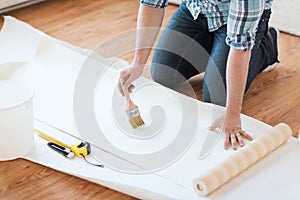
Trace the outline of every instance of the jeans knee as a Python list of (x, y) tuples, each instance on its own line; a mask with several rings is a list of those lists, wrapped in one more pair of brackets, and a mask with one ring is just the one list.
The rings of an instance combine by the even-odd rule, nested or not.
[(223, 90), (225, 89), (216, 88), (212, 87), (208, 87), (205, 83), (206, 82), (203, 82), (202, 87), (202, 97), (204, 102), (210, 103), (222, 106), (226, 106), (226, 91)]
[(211, 100), (210, 95), (208, 89), (205, 83), (203, 83), (202, 86), (202, 97), (204, 102), (211, 103)]
[(163, 85), (164, 80), (163, 76), (159, 73), (157, 73), (157, 70), (159, 70), (155, 68), (157, 68), (156, 64), (152, 64), (151, 69), (151, 77), (153, 81)]
[(177, 68), (173, 68), (172, 66), (178, 66), (178, 63), (180, 63), (180, 57), (177, 55), (170, 52), (165, 51), (157, 49), (154, 52), (151, 68), (151, 75), (153, 80), (158, 83), (171, 89), (175, 89), (179, 84), (187, 80), (186, 79), (180, 72), (179, 72)]
[[(166, 87), (171, 89), (175, 89), (178, 84), (180, 84), (181, 77), (180, 79), (178, 76), (174, 76), (174, 70), (174, 69), (164, 66), (157, 64), (152, 64), (151, 71), (151, 76), (153, 80), (154, 81)], [(172, 73), (173, 75), (171, 75)]]

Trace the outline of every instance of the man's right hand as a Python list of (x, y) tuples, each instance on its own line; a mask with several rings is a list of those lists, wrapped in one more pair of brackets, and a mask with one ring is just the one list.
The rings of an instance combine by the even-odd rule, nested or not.
[(143, 66), (138, 65), (134, 63), (131, 63), (129, 67), (126, 69), (120, 72), (120, 77), (118, 83), (118, 87), (120, 92), (124, 97), (124, 93), (122, 87), (121, 83), (122, 84), (123, 84), (125, 90), (127, 90), (131, 93), (132, 91), (135, 87), (132, 83), (142, 75), (143, 71)]

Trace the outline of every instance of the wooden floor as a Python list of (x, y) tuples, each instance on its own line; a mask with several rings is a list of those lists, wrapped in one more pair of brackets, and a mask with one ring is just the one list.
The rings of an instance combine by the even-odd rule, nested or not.
[[(138, 1), (128, 0), (96, 0), (49, 0), (49, 1), (29, 7), (6, 13), (26, 22), (54, 37), (66, 41), (83, 48), (94, 49), (98, 47), (103, 41), (120, 32), (135, 28), (137, 16), (138, 5)], [(243, 109), (243, 113), (272, 125), (275, 125), (280, 122), (286, 122), (291, 126), (295, 135), (300, 128), (300, 38), (285, 34), (281, 34), (280, 43), (280, 55), (281, 63), (273, 71), (262, 73), (254, 82), (251, 88), (245, 97)], [(10, 200), (31, 199), (36, 200), (45, 199), (49, 200), (64, 199), (78, 199), (82, 200), (87, 199), (128, 200), (133, 198), (98, 185), (53, 170), (24, 160), (19, 159), (14, 161), (0, 163), (0, 199)], [(196, 78), (192, 83), (197, 93), (197, 97), (201, 99), (199, 84), (201, 80)], [(164, 25), (177, 7), (175, 6), (169, 6), (166, 13)], [(149, 77), (149, 71), (146, 70), (145, 75)], [(0, 25), (4, 22), (1, 18)]]

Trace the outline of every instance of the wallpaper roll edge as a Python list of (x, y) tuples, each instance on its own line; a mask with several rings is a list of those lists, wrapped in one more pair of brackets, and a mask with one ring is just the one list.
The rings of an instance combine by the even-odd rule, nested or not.
[(292, 135), (292, 130), (288, 125), (284, 123), (278, 124), (266, 133), (260, 136), (244, 147), (234, 153), (225, 160), (221, 162), (198, 177), (193, 180), (193, 186), (197, 194), (201, 196), (206, 196), (220, 187), (224, 184), (267, 155), (287, 141)]

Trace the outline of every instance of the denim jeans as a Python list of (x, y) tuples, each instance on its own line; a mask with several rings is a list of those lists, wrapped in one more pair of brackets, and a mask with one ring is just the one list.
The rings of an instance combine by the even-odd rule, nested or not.
[[(226, 24), (215, 31), (209, 33), (208, 29), (207, 20), (204, 15), (200, 15), (195, 21), (184, 3), (183, 2), (168, 23), (161, 36), (155, 49), (152, 62), (151, 73), (153, 80), (171, 89), (175, 89), (180, 85), (187, 82), (188, 79), (200, 73), (205, 72), (204, 78), (202, 84), (202, 95), (204, 101), (220, 105), (225, 106), (226, 102), (226, 67), (227, 59), (230, 47), (225, 42), (227, 29)], [(268, 23), (271, 12), (270, 10), (265, 10), (258, 25), (255, 41), (255, 45), (252, 49), (247, 81), (246, 90), (249, 88), (251, 83), (258, 74), (269, 65), (273, 63), (278, 59), (274, 52), (271, 38), (268, 33)]]

